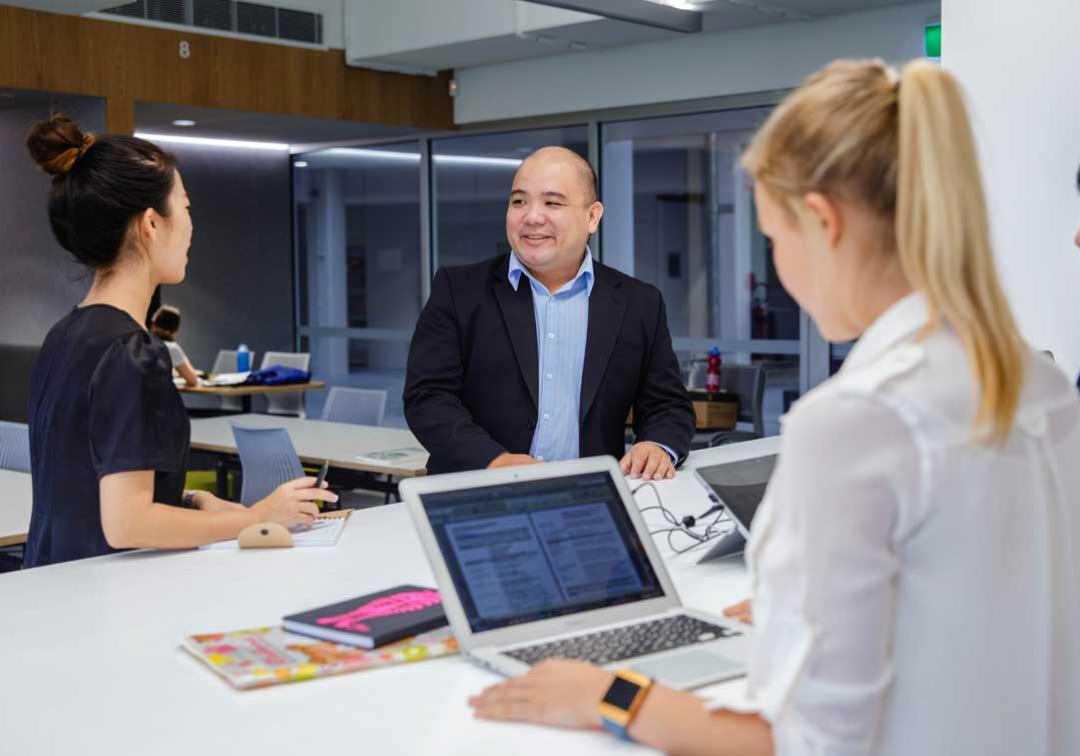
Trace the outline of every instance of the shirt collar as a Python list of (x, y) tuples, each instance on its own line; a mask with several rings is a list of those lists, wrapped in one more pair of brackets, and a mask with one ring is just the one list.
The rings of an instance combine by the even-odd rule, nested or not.
[(844, 362), (843, 369), (855, 369), (872, 362), (897, 343), (909, 337), (926, 325), (930, 318), (930, 311), (924, 295), (920, 292), (913, 292), (896, 302), (877, 318), (859, 339)]
[[(580, 279), (584, 278), (587, 296), (591, 295), (595, 279), (591, 249), (586, 245), (586, 253), (577, 273), (572, 280), (566, 284), (555, 293), (566, 291), (573, 287)], [(517, 257), (516, 253), (512, 251), (510, 255), (508, 274), (508, 280), (513, 289), (517, 291), (520, 279), (523, 274), (533, 281), (537, 280), (529, 272)]]

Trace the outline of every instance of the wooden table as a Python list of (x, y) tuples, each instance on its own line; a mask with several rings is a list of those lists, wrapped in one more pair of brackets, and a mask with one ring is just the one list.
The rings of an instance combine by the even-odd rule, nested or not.
[[(258, 414), (246, 414), (195, 419), (191, 423), (191, 449), (219, 454), (221, 461), (218, 468), (218, 494), (224, 496), (227, 489), (227, 470), (238, 467), (237, 450), (231, 426), (252, 427), (278, 427), (286, 429), (301, 461), (307, 465), (318, 466), (328, 459), (333, 470), (355, 472), (361, 482), (352, 487), (397, 493), (393, 478), (412, 477), (426, 474), (427, 457), (399, 463), (375, 463), (358, 460), (356, 456), (373, 452), (421, 446), (412, 432), (400, 429)], [(376, 475), (389, 476), (387, 481), (375, 480)], [(339, 473), (335, 479), (344, 486), (345, 482)]]
[(231, 386), (209, 386), (201, 385), (197, 386), (177, 385), (179, 392), (191, 394), (224, 397), (237, 397), (241, 399), (242, 413), (251, 413), (252, 396), (282, 393), (296, 393), (324, 389), (327, 385), (321, 381), (312, 381), (305, 383), (282, 385), (260, 385), (256, 384)]
[(5, 470), (0, 470), (0, 547), (25, 544), (29, 528), (32, 506), (32, 486), (30, 474)]

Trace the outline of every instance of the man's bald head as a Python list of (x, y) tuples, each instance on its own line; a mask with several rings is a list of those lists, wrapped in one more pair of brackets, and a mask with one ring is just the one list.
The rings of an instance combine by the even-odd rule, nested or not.
[(580, 180), (586, 203), (591, 204), (598, 201), (598, 183), (596, 174), (590, 163), (573, 150), (560, 146), (545, 146), (534, 151), (523, 161), (519, 171), (531, 162), (553, 163), (561, 162), (571, 167)]

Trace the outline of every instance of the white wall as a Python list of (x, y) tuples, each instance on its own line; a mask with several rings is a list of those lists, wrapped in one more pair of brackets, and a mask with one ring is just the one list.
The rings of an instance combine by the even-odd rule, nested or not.
[(722, 33), (694, 35), (602, 51), (573, 53), (548, 58), (457, 70), (460, 91), (455, 103), (455, 121), (461, 124), (491, 120), (683, 100), (792, 87), (817, 68), (837, 57), (881, 57), (894, 62), (922, 56), (924, 22), (939, 14), (940, 2), (926, 2), (833, 17), (810, 23), (787, 23)]
[(1043, 0), (1018, 6), (1014, 0), (943, 0), (943, 63), (965, 86), (975, 122), (989, 202), (1000, 274), (1024, 334), (1036, 348), (1052, 350), (1065, 370), (1074, 377), (1080, 365), (1080, 252), (1072, 243), (1080, 222), (1080, 201), (1075, 184), (1080, 153), (1080, 3), (1075, 0)]

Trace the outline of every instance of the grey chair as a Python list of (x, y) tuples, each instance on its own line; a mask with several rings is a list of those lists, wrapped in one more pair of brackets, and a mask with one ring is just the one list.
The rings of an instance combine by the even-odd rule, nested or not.
[(374, 426), (382, 426), (387, 400), (387, 391), (375, 389), (363, 389), (334, 386), (330, 390), (320, 419), (328, 421)]
[(762, 365), (743, 365), (735, 364), (722, 366), (720, 377), (720, 388), (725, 391), (736, 394), (739, 400), (738, 422), (752, 425), (752, 430), (734, 430), (722, 431), (709, 438), (708, 446), (711, 447), (761, 438), (764, 436), (763, 404), (765, 373)]
[[(278, 414), (305, 417), (303, 398), (303, 391), (293, 393), (276, 393), (267, 395), (267, 413), (272, 414)], [(276, 365), (307, 371), (310, 364), (310, 353), (300, 353), (275, 352), (265, 352), (260, 368), (263, 369)]]
[[(224, 350), (219, 350), (215, 359), (211, 373), (212, 374), (237, 372), (237, 354), (236, 350)], [(219, 397), (220, 409), (238, 412), (242, 410), (242, 406), (241, 399), (237, 397)], [(252, 365), (254, 364), (255, 352), (251, 351), (251, 357)]]
[(0, 469), (19, 472), (30, 473), (31, 469), (30, 443), (28, 425), (24, 424), (5, 421), (0, 421)]
[(232, 428), (242, 469), (241, 504), (250, 506), (265, 497), (281, 484), (304, 476), (304, 470), (286, 429), (282, 428), (249, 428), (233, 425)]

